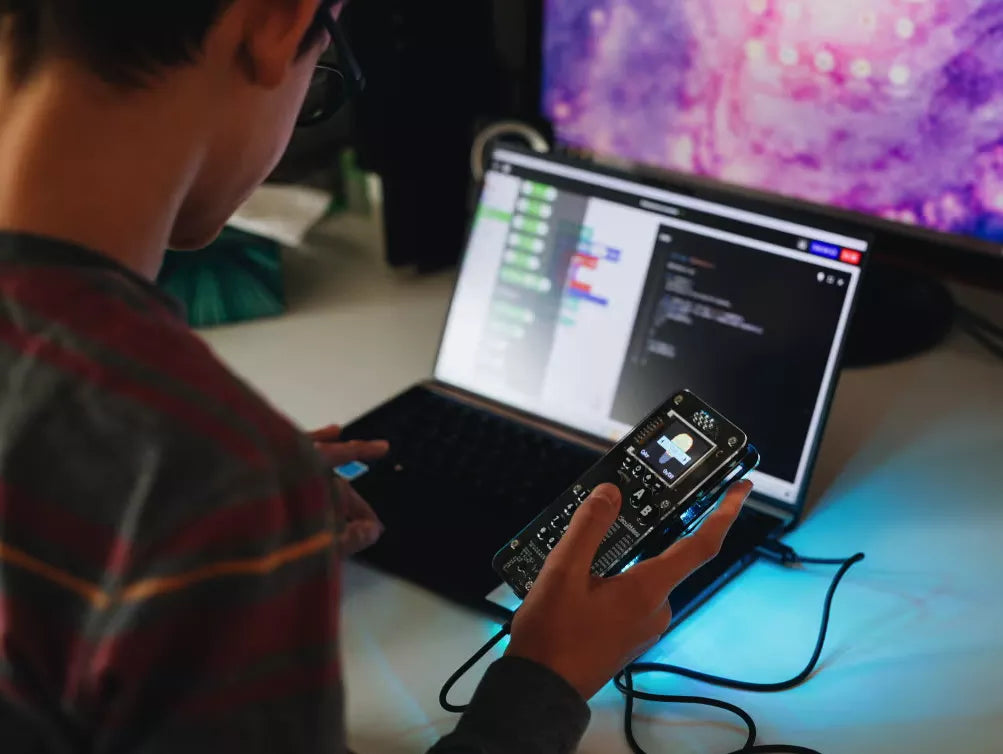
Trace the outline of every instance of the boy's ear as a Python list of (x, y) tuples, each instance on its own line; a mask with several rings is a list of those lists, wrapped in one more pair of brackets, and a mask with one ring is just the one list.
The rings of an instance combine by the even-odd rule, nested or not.
[(285, 79), (289, 69), (295, 64), (301, 53), (303, 41), (316, 17), (321, 0), (237, 0), (237, 4), (243, 6), (243, 48), (252, 78), (259, 85), (270, 88), (278, 87)]

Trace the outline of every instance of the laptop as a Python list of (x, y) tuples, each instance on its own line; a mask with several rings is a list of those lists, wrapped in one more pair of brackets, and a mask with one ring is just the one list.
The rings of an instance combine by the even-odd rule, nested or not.
[[(754, 559), (757, 546), (797, 525), (837, 379), (841, 355), (869, 250), (870, 239), (851, 223), (722, 189), (684, 188), (560, 156), (541, 156), (502, 145), (493, 149), (432, 375), (346, 427), (347, 438), (386, 438), (393, 446), (388, 458), (370, 466), (356, 463), (339, 470), (372, 505), (387, 527), (381, 542), (360, 556), (364, 561), (456, 601), (504, 617), (509, 613), (491, 565), (493, 554), (675, 389), (690, 388), (745, 430), (762, 455), (754, 494), (717, 558), (678, 588), (671, 601), (680, 619)], [(434, 217), (427, 230), (434, 240)]]

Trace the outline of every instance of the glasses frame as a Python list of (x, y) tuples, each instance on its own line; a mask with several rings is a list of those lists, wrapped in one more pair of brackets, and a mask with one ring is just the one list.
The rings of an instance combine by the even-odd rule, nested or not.
[(334, 16), (332, 11), (337, 2), (323, 2), (318, 12), (317, 23), (330, 37), (332, 46), (338, 56), (338, 64), (319, 62), (316, 67), (316, 71), (322, 71), (328, 74), (329, 80), (322, 107), (307, 113), (301, 113), (297, 121), (297, 128), (307, 128), (319, 125), (329, 120), (342, 109), (345, 105), (364, 91), (366, 84), (366, 80), (360, 65), (339, 23)]

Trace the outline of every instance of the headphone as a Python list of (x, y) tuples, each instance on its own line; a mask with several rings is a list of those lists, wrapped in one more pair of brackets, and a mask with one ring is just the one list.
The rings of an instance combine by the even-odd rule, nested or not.
[(486, 128), (480, 132), (474, 140), (471, 155), (471, 171), (474, 179), (477, 184), (483, 181), (485, 173), (485, 167), (490, 149), (497, 140), (518, 141), (534, 151), (542, 154), (550, 152), (550, 146), (545, 137), (529, 125), (518, 121), (502, 121)]

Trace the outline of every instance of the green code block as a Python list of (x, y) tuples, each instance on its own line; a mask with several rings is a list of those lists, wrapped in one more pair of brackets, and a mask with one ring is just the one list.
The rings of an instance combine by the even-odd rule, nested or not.
[(506, 263), (523, 269), (536, 271), (540, 269), (540, 261), (535, 255), (525, 252), (510, 250), (505, 255)]
[(537, 199), (528, 199), (521, 206), (522, 210), (527, 214), (542, 218), (550, 216), (552, 212), (549, 204)]
[(538, 238), (520, 233), (512, 233), (509, 240), (511, 246), (516, 249), (534, 253), (538, 253), (542, 252), (544, 245), (542, 240)]
[(552, 285), (550, 281), (547, 277), (511, 267), (505, 266), (500, 270), (500, 278), (504, 282), (524, 288), (529, 290), (543, 293), (551, 290)]
[(479, 219), (492, 220), (508, 223), (512, 221), (512, 214), (496, 208), (488, 207), (481, 207), (479, 214)]
[(529, 309), (522, 307), (503, 301), (495, 301), (492, 307), (495, 316), (522, 324), (532, 324), (535, 320), (535, 314)]
[(554, 187), (544, 184), (532, 181), (524, 181), (522, 188), (523, 194), (532, 198), (552, 202), (557, 198), (557, 191)]
[(546, 235), (549, 231), (549, 226), (547, 223), (540, 220), (533, 219), (527, 221), (525, 225), (525, 230), (536, 235)]

